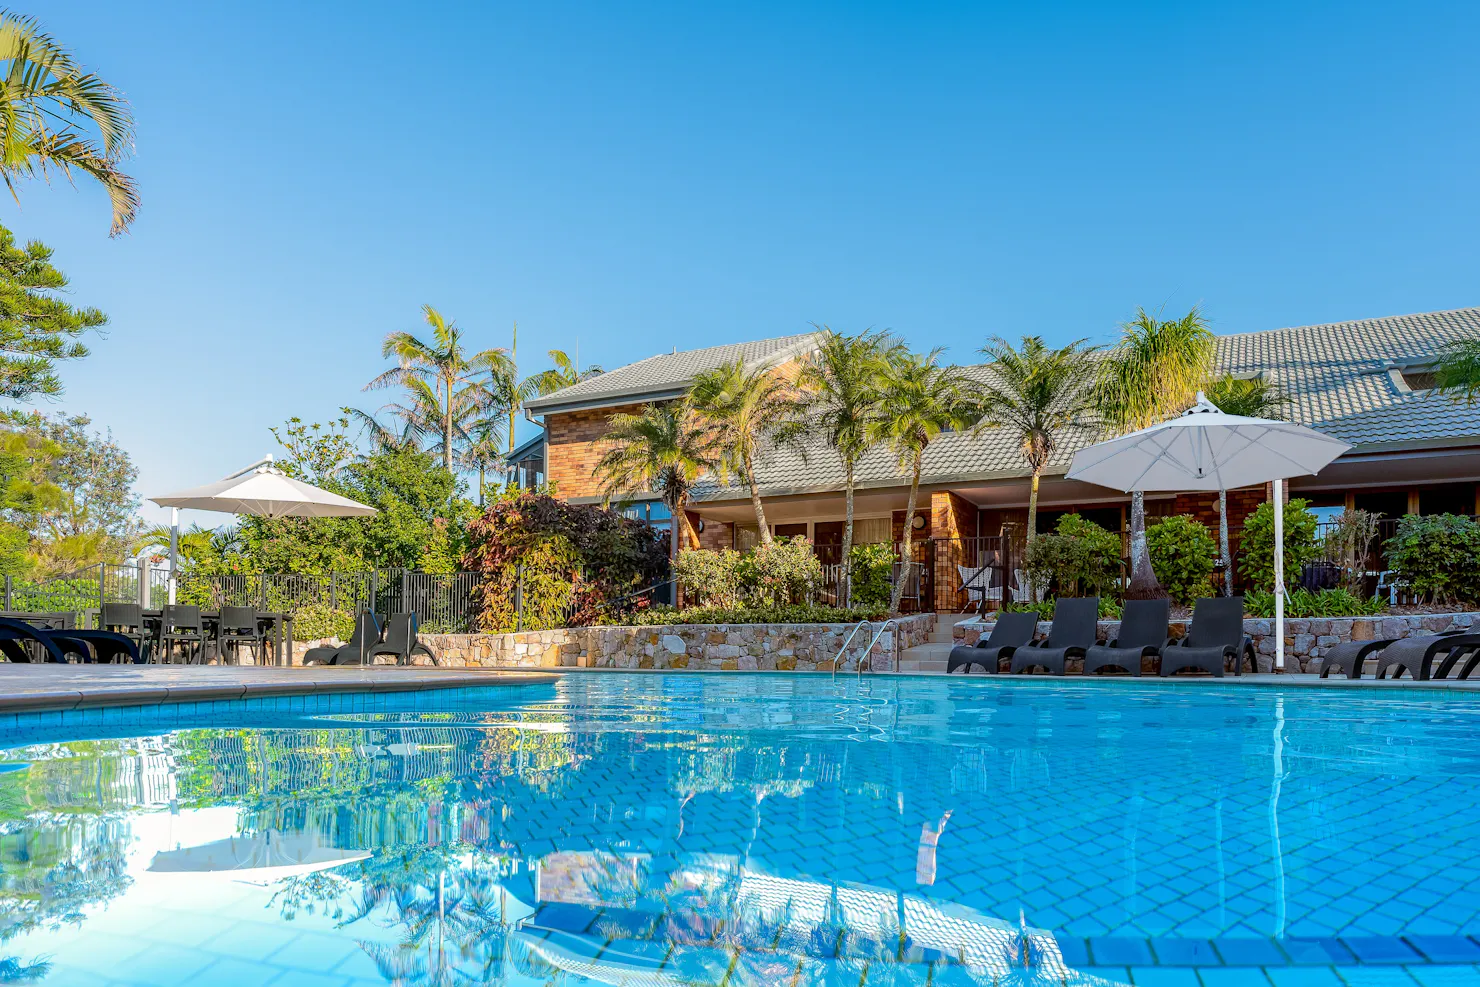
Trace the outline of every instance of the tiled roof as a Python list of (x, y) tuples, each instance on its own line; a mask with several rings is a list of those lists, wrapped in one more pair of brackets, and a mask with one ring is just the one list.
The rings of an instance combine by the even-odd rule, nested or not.
[[(1265, 375), (1291, 398), (1285, 416), (1352, 443), (1359, 450), (1398, 444), (1480, 444), (1480, 402), (1472, 407), (1436, 392), (1404, 392), (1392, 381), (1388, 368), (1431, 358), (1448, 343), (1463, 337), (1480, 337), (1480, 307), (1457, 310), (1220, 336), (1217, 345), (1219, 369), (1226, 372)], [(1027, 474), (1015, 441), (1004, 432), (993, 430), (976, 437), (964, 432), (944, 435), (928, 446), (921, 483), (1018, 478)], [(760, 473), (763, 492), (769, 495), (840, 490), (844, 476), (833, 452), (819, 445), (808, 452), (775, 451), (765, 457)], [(902, 482), (900, 469), (887, 449), (875, 448), (862, 460), (856, 473), (859, 487), (891, 486)], [(704, 477), (694, 489), (695, 502), (744, 498), (745, 492)], [(1046, 472), (1064, 473), (1074, 452), (1089, 439), (1063, 442)], [(989, 372), (985, 365), (962, 368), (979, 380)]]
[(547, 395), (526, 402), (525, 409), (537, 415), (567, 409), (598, 407), (620, 403), (624, 400), (668, 397), (685, 390), (694, 376), (740, 359), (748, 365), (782, 361), (812, 351), (821, 335), (814, 332), (751, 342), (716, 346), (655, 356), (617, 368)]

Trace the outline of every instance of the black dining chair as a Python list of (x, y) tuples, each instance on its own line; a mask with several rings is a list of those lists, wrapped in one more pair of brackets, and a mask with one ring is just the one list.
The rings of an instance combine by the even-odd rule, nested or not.
[(160, 635), (161, 659), (174, 663), (173, 644), (193, 645), (194, 660), (187, 658), (187, 663), (199, 663), (204, 657), (205, 637), (200, 607), (191, 605), (167, 605), (163, 608)]
[(256, 609), (250, 607), (228, 606), (221, 609), (217, 626), (216, 643), (223, 664), (227, 662), (228, 646), (235, 664), (240, 664), (239, 649), (244, 644), (250, 644), (255, 664), (262, 664), (262, 653), (265, 643), (265, 635)]
[(150, 632), (143, 617), (143, 608), (137, 604), (103, 603), (100, 621), (100, 629), (122, 635), (135, 643), (141, 656), (147, 660), (149, 653)]

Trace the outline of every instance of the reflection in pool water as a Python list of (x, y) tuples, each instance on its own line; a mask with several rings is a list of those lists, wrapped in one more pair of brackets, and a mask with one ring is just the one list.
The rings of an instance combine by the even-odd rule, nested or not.
[(1054, 682), (673, 675), (575, 675), (552, 687), (223, 704), (27, 717), (0, 728), (7, 770), (0, 773), (0, 980), (68, 984), (798, 984), (989, 984), (1294, 983), (1474, 981), (1480, 954), (1480, 870), (1475, 853), (1480, 700), (1444, 694)]

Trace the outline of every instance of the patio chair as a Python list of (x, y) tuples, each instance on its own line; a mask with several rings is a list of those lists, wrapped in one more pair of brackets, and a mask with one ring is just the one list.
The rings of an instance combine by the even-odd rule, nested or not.
[(1344, 677), (1351, 679), (1360, 679), (1365, 662), (1374, 651), (1378, 651), (1394, 643), (1394, 639), (1379, 639), (1375, 640), (1343, 642), (1337, 645), (1323, 656), (1319, 677), (1326, 678), (1336, 671), (1341, 672)]
[(413, 613), (402, 613), (389, 616), (383, 642), (370, 647), (366, 652), (368, 661), (379, 655), (395, 655), (398, 665), (410, 664), (413, 656), (418, 653), (423, 653), (431, 659), (434, 665), (440, 664), (436, 655), (429, 647), (419, 641), (417, 633), (419, 624), (418, 614)]
[(1107, 644), (1097, 644), (1087, 650), (1084, 663), (1084, 674), (1090, 674), (1111, 667), (1119, 668), (1135, 676), (1142, 675), (1142, 658), (1157, 656), (1163, 648), (1171, 644), (1173, 639), (1168, 635), (1169, 619), (1169, 601), (1164, 598), (1147, 600), (1126, 600), (1118, 636)]
[(355, 627), (349, 642), (342, 646), (322, 646), (308, 650), (303, 659), (303, 665), (331, 665), (363, 664), (371, 649), (380, 643), (382, 638), (382, 629), (374, 614), (364, 610), (357, 617)]
[(1012, 656), (1011, 673), (1018, 673), (1041, 667), (1050, 674), (1065, 675), (1065, 662), (1070, 657), (1083, 657), (1098, 641), (1098, 625), (1099, 597), (1082, 598), (1061, 598), (1056, 601), (1053, 620), (1046, 640), (1018, 650)]
[(1254, 672), (1258, 671), (1252, 639), (1243, 631), (1244, 597), (1207, 597), (1196, 601), (1191, 625), (1186, 636), (1178, 643), (1168, 645), (1160, 649), (1159, 673), (1163, 678), (1183, 669), (1200, 669), (1218, 677), (1224, 677), (1226, 660), (1233, 659), (1235, 674), (1241, 674), (1242, 661), (1246, 655)]
[(137, 655), (135, 662), (146, 660), (148, 648), (152, 636), (143, 616), (143, 608), (137, 604), (104, 603), (100, 617), (100, 629), (121, 635), (134, 643)]
[[(1378, 658), (1374, 677), (1380, 679), (1387, 677), (1398, 678), (1405, 669), (1414, 680), (1428, 680), (1432, 678), (1445, 678), (1459, 661), (1467, 659), (1459, 677), (1466, 678), (1480, 660), (1480, 634), (1452, 631), (1441, 634), (1419, 636), (1396, 640), (1383, 649)], [(1431, 671), (1434, 658), (1444, 655), (1436, 671)]]
[(953, 648), (948, 659), (947, 674), (959, 667), (968, 675), (971, 664), (980, 664), (988, 674), (998, 672), (1000, 659), (1009, 657), (1019, 648), (1027, 646), (1035, 635), (1040, 616), (1037, 612), (1017, 613), (1000, 613), (990, 636), (980, 639), (975, 646), (958, 646)]
[(1001, 579), (997, 567), (991, 562), (976, 568), (957, 564), (958, 573), (961, 583), (959, 590), (966, 593), (970, 606), (979, 613), (985, 612), (987, 602), (1000, 602), (1003, 597)]
[(187, 658), (186, 663), (199, 663), (203, 658), (204, 645), (206, 641), (200, 607), (192, 605), (166, 605), (162, 612), (160, 639), (162, 658), (174, 663), (173, 648), (174, 644), (193, 645), (192, 653), (195, 658)]
[(239, 649), (244, 643), (251, 646), (255, 664), (261, 664), (261, 655), (266, 639), (256, 609), (250, 607), (228, 606), (221, 608), (216, 635), (216, 645), (223, 664), (227, 662), (228, 646), (236, 664), (240, 665)]

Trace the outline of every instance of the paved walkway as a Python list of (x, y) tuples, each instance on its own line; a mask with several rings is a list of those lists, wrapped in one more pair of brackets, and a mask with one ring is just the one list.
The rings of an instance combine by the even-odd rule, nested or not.
[(0, 662), (0, 712), (39, 709), (61, 709), (105, 705), (132, 705), (330, 692), (400, 691), (497, 685), (551, 683), (558, 676), (542, 672), (480, 669), (373, 666), (365, 668), (148, 665), (16, 664)]

